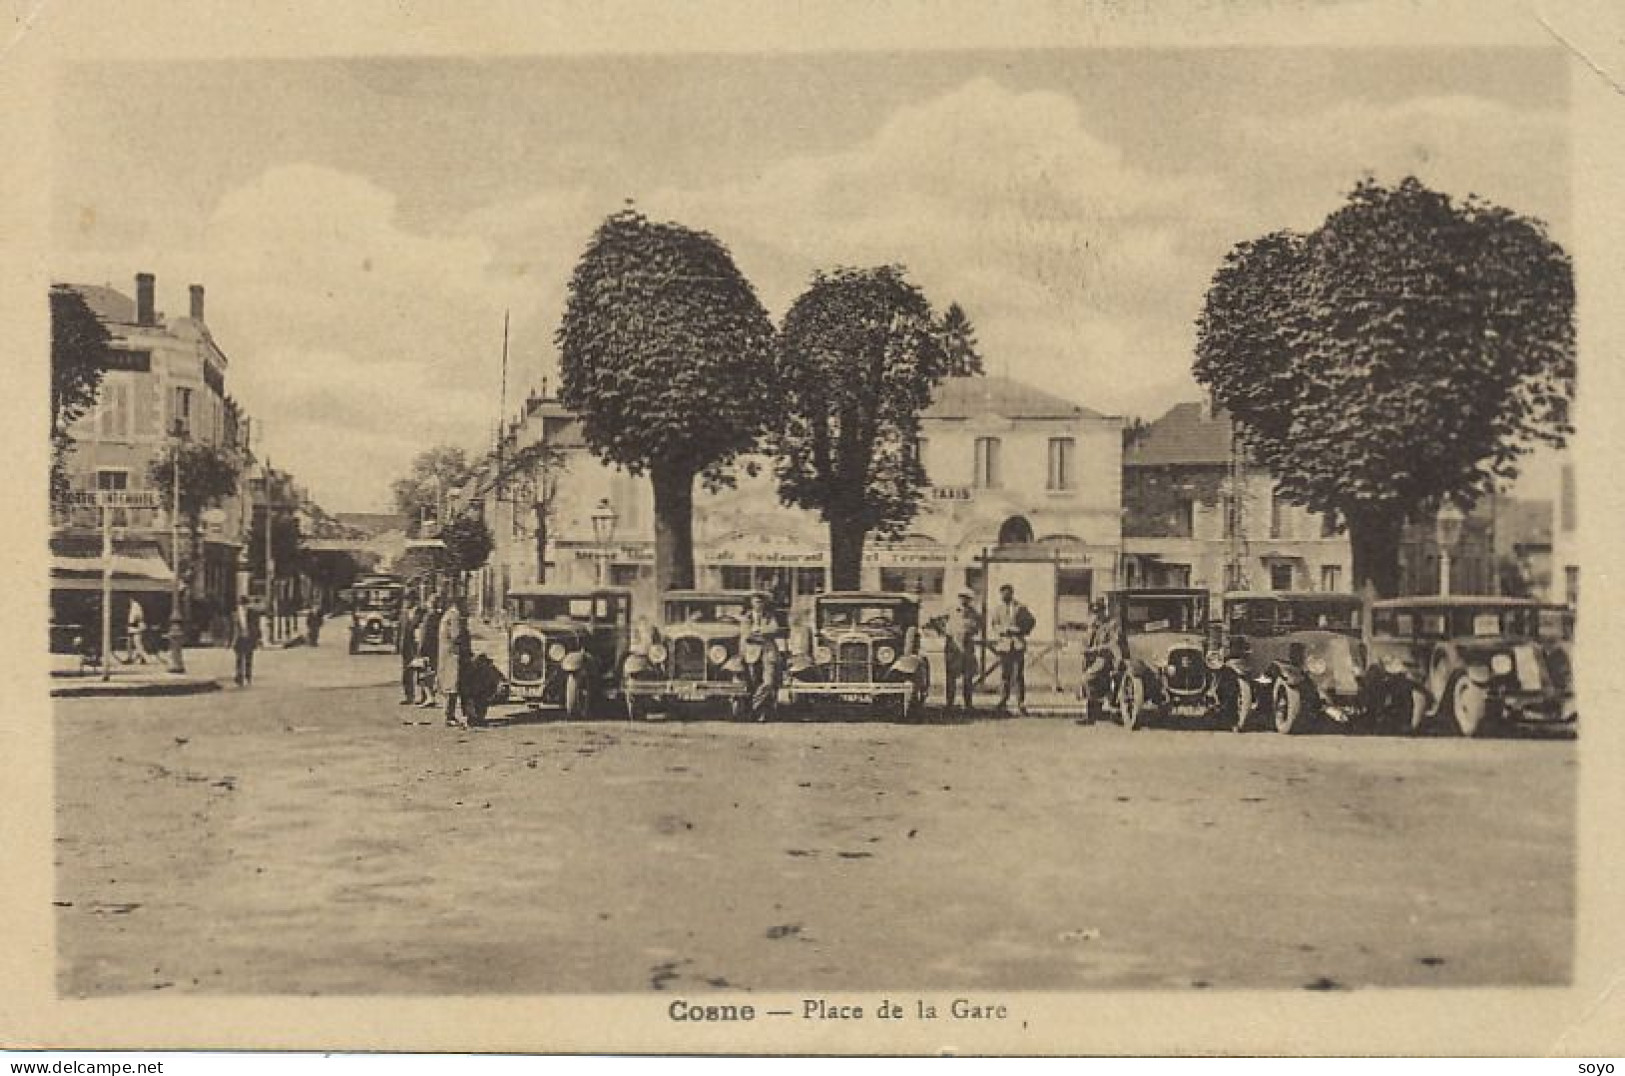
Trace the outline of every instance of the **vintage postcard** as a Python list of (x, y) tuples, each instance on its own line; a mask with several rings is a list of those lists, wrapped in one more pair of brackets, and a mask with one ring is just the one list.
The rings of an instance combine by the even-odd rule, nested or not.
[(1625, 23), (1605, 5), (1215, 4), (364, 4), (277, 13), (204, 3), (22, 7), (3, 56), (6, 171), (14, 535), (8, 558), (3, 1046), (660, 1053), (1617, 1055), (1621, 1048), (1621, 724), (1612, 717), (1619, 325), (1619, 118), (1625, 107)]

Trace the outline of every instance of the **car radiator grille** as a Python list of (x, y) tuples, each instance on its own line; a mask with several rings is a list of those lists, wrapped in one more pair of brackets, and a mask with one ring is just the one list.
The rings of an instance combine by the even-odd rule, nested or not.
[(1189, 651), (1181, 651), (1170, 655), (1171, 670), (1168, 674), (1168, 683), (1170, 687), (1180, 690), (1197, 690), (1205, 685), (1205, 668), (1202, 656)]
[(836, 656), (835, 679), (840, 682), (867, 682), (871, 679), (868, 646), (863, 642), (844, 642), (839, 645)]
[(703, 640), (695, 638), (682, 638), (674, 641), (672, 645), (672, 674), (674, 679), (699, 681), (706, 679), (706, 669), (705, 644)]
[(510, 667), (511, 679), (520, 682), (537, 682), (545, 679), (546, 659), (546, 641), (539, 637), (526, 635), (515, 639), (511, 645)]

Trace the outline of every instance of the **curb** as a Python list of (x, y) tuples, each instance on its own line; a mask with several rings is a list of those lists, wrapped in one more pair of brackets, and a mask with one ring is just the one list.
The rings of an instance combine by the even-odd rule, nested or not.
[(128, 683), (104, 682), (97, 680), (90, 683), (79, 683), (52, 687), (50, 694), (53, 698), (114, 697), (125, 696), (149, 697), (156, 696), (174, 696), (205, 693), (220, 690), (220, 682), (212, 679), (186, 678), (173, 681), (152, 681)]

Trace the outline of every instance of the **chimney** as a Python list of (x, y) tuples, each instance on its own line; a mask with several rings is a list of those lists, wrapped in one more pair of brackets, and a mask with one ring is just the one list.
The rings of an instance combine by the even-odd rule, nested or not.
[(155, 277), (152, 273), (137, 273), (136, 278), (137, 325), (152, 326), (156, 324), (154, 297)]
[(201, 324), (205, 319), (205, 290), (202, 284), (191, 284), (190, 289), (190, 319)]

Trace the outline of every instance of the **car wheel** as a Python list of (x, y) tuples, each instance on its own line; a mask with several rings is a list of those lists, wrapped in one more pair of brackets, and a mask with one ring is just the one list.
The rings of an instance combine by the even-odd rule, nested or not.
[(564, 694), (564, 709), (567, 716), (578, 719), (587, 717), (588, 707), (588, 690), (580, 673), (571, 673), (566, 678)]
[(644, 698), (625, 692), (625, 699), (628, 719), (632, 721), (643, 720), (647, 718), (648, 710), (648, 701)]
[(1464, 737), (1474, 737), (1487, 730), (1488, 723), (1486, 719), (1488, 696), (1484, 689), (1463, 674), (1456, 678), (1448, 694), (1450, 714), (1457, 730)]
[(1283, 681), (1278, 681), (1275, 687), (1273, 702), (1273, 713), (1275, 728), (1279, 734), (1292, 734), (1302, 732), (1306, 723), (1305, 709), (1302, 691)]
[(915, 681), (914, 704), (916, 710), (923, 710), (928, 703), (931, 683), (930, 665), (922, 662), (916, 674)]
[(1247, 720), (1250, 716), (1255, 703), (1253, 686), (1246, 676), (1238, 675), (1236, 679), (1234, 702), (1234, 721), (1231, 729), (1238, 734), (1244, 732)]
[(1120, 690), (1119, 709), (1123, 726), (1127, 731), (1134, 731), (1140, 727), (1144, 720), (1145, 700), (1145, 687), (1140, 677), (1132, 672), (1125, 676)]

